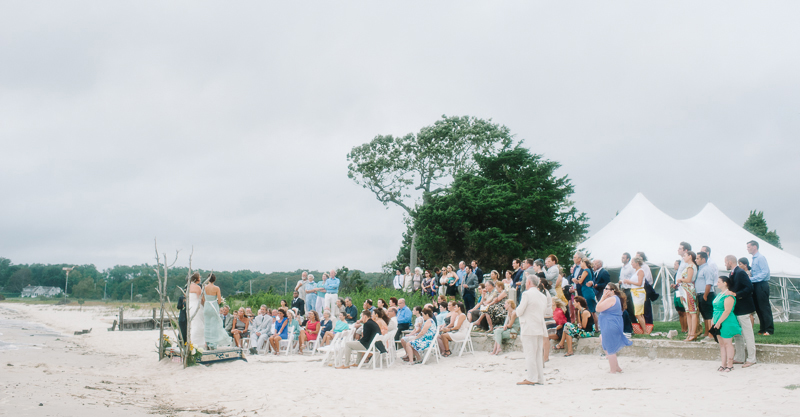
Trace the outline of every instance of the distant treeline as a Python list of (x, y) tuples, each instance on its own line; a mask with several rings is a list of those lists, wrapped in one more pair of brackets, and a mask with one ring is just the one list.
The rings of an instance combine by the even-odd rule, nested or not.
[[(153, 265), (146, 264), (134, 266), (119, 265), (100, 271), (93, 265), (43, 264), (13, 264), (9, 259), (0, 257), (0, 291), (6, 295), (17, 296), (27, 285), (65, 288), (66, 274), (61, 268), (74, 266), (74, 270), (70, 272), (67, 292), (70, 297), (89, 299), (103, 299), (105, 290), (105, 298), (115, 300), (154, 301), (159, 299), (156, 291), (157, 280)], [(251, 293), (256, 294), (260, 292), (279, 294), (283, 294), (286, 286), (290, 294), (305, 269), (299, 269), (291, 272), (274, 272), (267, 274), (257, 271), (244, 270), (234, 271), (214, 271), (217, 285), (221, 288), (224, 297), (240, 292)], [(348, 284), (364, 288), (385, 285), (391, 279), (381, 273), (367, 273), (342, 267), (338, 270), (348, 280)], [(188, 271), (188, 267), (176, 267), (169, 270), (169, 286), (172, 298), (177, 299), (177, 286), (184, 285)], [(319, 281), (322, 275), (321, 271), (309, 271)], [(211, 271), (195, 270), (205, 276)]]

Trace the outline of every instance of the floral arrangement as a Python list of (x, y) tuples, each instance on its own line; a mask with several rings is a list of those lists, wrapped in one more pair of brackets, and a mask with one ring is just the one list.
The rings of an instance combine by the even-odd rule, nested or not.
[(188, 350), (189, 353), (187, 359), (187, 366), (192, 366), (197, 364), (201, 360), (203, 351), (201, 348), (197, 347), (190, 343)]
[(164, 333), (162, 343), (162, 347), (165, 349), (172, 347), (172, 344), (170, 339), (168, 335)]

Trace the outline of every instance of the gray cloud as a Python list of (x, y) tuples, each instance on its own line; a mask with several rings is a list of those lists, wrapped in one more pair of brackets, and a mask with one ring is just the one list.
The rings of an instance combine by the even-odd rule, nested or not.
[(484, 116), (506, 125), (534, 151), (561, 162), (576, 186), (575, 204), (589, 215), (595, 232), (640, 191), (667, 213), (678, 218), (690, 217), (711, 201), (740, 224), (751, 209), (764, 210), (771, 229), (776, 227), (788, 251), (800, 255), (800, 233), (792, 206), (797, 201), (800, 116), (800, 58), (798, 54), (797, 3), (672, 3), (668, 6), (632, 3), (562, 5), (554, 3), (404, 3), (200, 4), (193, 2), (114, 4), (72, 2), (41, 7), (24, 3), (1, 6), (0, 47), (0, 194), (0, 254), (17, 262), (94, 263), (100, 267), (152, 261), (152, 237), (158, 236), (162, 250), (195, 246), (195, 264), (204, 268), (277, 270), (342, 266), (373, 270), (395, 256), (404, 228), (400, 209), (386, 209), (346, 177), (346, 153), (378, 134), (406, 134), (432, 123), (443, 114)]

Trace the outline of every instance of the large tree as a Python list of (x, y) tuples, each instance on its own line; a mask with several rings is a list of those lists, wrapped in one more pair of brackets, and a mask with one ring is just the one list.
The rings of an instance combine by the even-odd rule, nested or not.
[(588, 228), (586, 215), (575, 208), (569, 198), (573, 192), (573, 186), (566, 176), (557, 177), (554, 172), (561, 164), (531, 153), (528, 149), (519, 146), (496, 155), (475, 157), (478, 168), (476, 172), (459, 175), (448, 191), (432, 198), (429, 203), (419, 208), (416, 217), (419, 248), (429, 262), (438, 267), (459, 260), (478, 260), (485, 269), (508, 269), (512, 259), (518, 257), (544, 257), (552, 253), (563, 259), (568, 258), (578, 242), (583, 239)]
[(360, 185), (373, 192), (378, 200), (385, 205), (391, 203), (405, 210), (411, 227), (410, 265), (416, 266), (416, 246), (417, 235), (413, 220), (415, 211), (420, 207), (424, 207), (433, 197), (445, 191), (454, 178), (476, 170), (475, 157), (494, 155), (511, 147), (513, 139), (508, 128), (485, 120), (467, 116), (457, 117), (443, 116), (431, 126), (423, 127), (417, 134), (411, 133), (404, 136), (378, 135), (370, 142), (354, 147), (348, 155), (348, 176)]
[(775, 230), (769, 231), (767, 224), (762, 211), (752, 210), (749, 215), (743, 226), (743, 228), (756, 236), (777, 247), (782, 249), (779, 236)]

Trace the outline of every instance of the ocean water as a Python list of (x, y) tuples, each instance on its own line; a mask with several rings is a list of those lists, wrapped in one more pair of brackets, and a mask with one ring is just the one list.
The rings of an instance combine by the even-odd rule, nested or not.
[(22, 349), (40, 349), (46, 340), (52, 340), (57, 337), (65, 337), (61, 333), (40, 324), (28, 322), (22, 320), (14, 319), (0, 318), (0, 351)]

